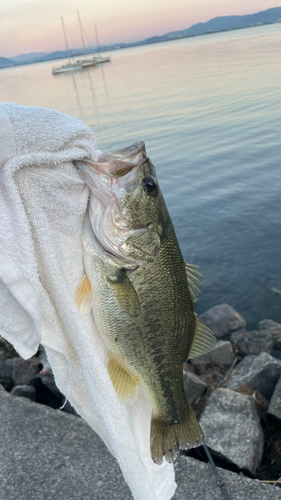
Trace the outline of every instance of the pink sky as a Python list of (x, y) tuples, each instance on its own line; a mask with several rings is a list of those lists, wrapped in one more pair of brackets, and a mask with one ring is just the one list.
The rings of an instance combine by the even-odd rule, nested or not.
[(0, 11), (1, 26), (0, 35), (0, 56), (4, 57), (15, 56), (22, 53), (37, 52), (51, 52), (57, 50), (63, 50), (65, 47), (60, 18), (62, 15), (66, 25), (70, 47), (81, 47), (81, 41), (77, 18), (76, 9), (79, 9), (82, 22), (90, 43), (95, 45), (94, 22), (98, 26), (100, 44), (109, 44), (142, 40), (151, 36), (164, 34), (170, 31), (185, 29), (198, 22), (205, 22), (217, 16), (250, 14), (274, 7), (281, 6), (281, 0), (0, 0)]

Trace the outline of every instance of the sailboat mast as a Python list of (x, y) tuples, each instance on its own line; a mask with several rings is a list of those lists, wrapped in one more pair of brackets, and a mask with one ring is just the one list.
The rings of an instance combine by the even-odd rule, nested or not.
[(64, 22), (63, 16), (62, 18), (61, 16), (61, 21), (63, 30), (64, 38), (67, 52), (69, 60), (70, 64), (71, 62), (71, 61), (69, 49), (67, 40), (65, 27)]
[(82, 42), (84, 53), (86, 56), (86, 50), (85, 43), (84, 39), (82, 26), (79, 12), (77, 9), (77, 14), (80, 30)]
[(98, 34), (97, 30), (96, 23), (94, 23), (95, 30), (96, 40), (97, 45), (96, 52), (100, 53), (99, 52), (99, 43)]

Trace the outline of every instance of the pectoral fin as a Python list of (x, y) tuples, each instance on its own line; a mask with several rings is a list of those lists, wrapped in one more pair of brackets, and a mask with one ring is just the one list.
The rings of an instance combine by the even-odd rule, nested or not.
[(109, 374), (117, 394), (121, 401), (125, 402), (131, 399), (135, 396), (138, 384), (138, 380), (134, 377), (130, 375), (119, 361), (114, 357), (111, 354), (110, 357), (107, 368)]
[(119, 270), (119, 272), (112, 276), (108, 276), (107, 279), (115, 294), (117, 298), (120, 305), (121, 309), (131, 313), (131, 314), (136, 315), (140, 312), (140, 303), (139, 298), (135, 289), (123, 270)]
[(75, 296), (76, 303), (80, 312), (81, 315), (84, 315), (90, 312), (91, 308), (91, 287), (90, 283), (86, 274), (85, 274), (81, 280), (77, 288)]
[(188, 360), (206, 353), (212, 349), (217, 339), (216, 338), (211, 330), (196, 316), (196, 322), (195, 333), (193, 341), (188, 357)]

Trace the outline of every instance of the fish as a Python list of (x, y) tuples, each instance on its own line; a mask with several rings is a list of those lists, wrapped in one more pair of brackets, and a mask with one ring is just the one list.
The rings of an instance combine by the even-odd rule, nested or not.
[(139, 383), (144, 386), (149, 395), (152, 406), (150, 437), (150, 450), (153, 461), (160, 465), (164, 459), (171, 464), (177, 458), (179, 451), (201, 445), (204, 440), (203, 432), (185, 395), (183, 380), (183, 362), (211, 350), (216, 340), (210, 329), (206, 327), (196, 314), (194, 304), (198, 290), (199, 272), (194, 265), (185, 264), (180, 249), (173, 225), (161, 191), (154, 166), (147, 155), (144, 142), (139, 140), (133, 145), (110, 154), (101, 155), (97, 161), (87, 158), (75, 163), (81, 176), (90, 188), (90, 197), (84, 224), (82, 241), (85, 273), (76, 291), (76, 301), (82, 315), (92, 312), (99, 332), (108, 348), (107, 370), (121, 402), (125, 403), (135, 398)]

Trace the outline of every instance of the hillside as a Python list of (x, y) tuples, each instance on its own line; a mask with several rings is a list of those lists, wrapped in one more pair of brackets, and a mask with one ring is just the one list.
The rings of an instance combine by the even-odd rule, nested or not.
[(8, 67), (16, 65), (16, 63), (12, 60), (7, 58), (1, 57), (0, 58), (0, 68)]
[(205, 23), (200, 23), (193, 25), (189, 28), (183, 30), (171, 32), (159, 37), (153, 37), (145, 40), (141, 43), (151, 43), (164, 40), (208, 33), (234, 29), (244, 28), (261, 24), (273, 23), (281, 21), (281, 7), (276, 7), (258, 13), (240, 16), (226, 16), (214, 18)]

